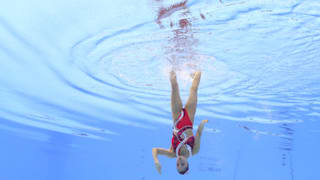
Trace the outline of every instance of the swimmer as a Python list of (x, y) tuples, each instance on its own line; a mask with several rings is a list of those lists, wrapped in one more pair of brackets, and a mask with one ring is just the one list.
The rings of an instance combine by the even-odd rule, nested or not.
[(157, 171), (161, 174), (161, 165), (158, 159), (158, 155), (164, 155), (170, 158), (177, 158), (176, 162), (176, 166), (177, 170), (180, 174), (185, 174), (189, 169), (189, 165), (187, 160), (190, 156), (198, 153), (200, 149), (200, 140), (204, 125), (209, 120), (203, 120), (200, 124), (198, 128), (195, 137), (192, 132), (197, 103), (197, 94), (198, 88), (200, 81), (201, 76), (201, 72), (196, 72), (194, 75), (192, 85), (190, 89), (190, 94), (186, 104), (184, 108), (182, 106), (182, 102), (179, 94), (179, 90), (175, 72), (171, 70), (170, 74), (171, 90), (171, 106), (173, 121), (173, 134), (171, 142), (171, 145), (169, 149), (159, 148), (153, 148), (152, 153)]

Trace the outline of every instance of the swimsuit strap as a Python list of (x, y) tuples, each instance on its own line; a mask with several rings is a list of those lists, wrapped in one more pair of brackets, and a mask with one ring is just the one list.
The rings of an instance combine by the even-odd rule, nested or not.
[(186, 143), (188, 139), (192, 137), (191, 135), (190, 137), (186, 138), (181, 142), (179, 144), (177, 148), (176, 149), (176, 157), (178, 157), (180, 149), (182, 146), (182, 145), (186, 144), (187, 146), (188, 152), (189, 150), (189, 155), (191, 156), (192, 155), (192, 151), (191, 147), (187, 144)]

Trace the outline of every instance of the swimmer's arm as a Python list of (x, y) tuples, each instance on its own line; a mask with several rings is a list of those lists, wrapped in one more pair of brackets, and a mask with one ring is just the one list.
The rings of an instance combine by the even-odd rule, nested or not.
[(164, 155), (170, 158), (174, 158), (175, 157), (175, 153), (173, 152), (171, 146), (169, 150), (168, 149), (160, 148), (153, 148), (152, 150), (152, 154), (155, 162), (159, 162), (158, 159), (158, 157), (156, 156), (160, 155)]
[(204, 126), (204, 124), (208, 122), (208, 120), (203, 120), (200, 124), (197, 130), (195, 138), (195, 142), (192, 153), (194, 155), (198, 153), (200, 149), (200, 141), (202, 133)]
[(166, 156), (171, 158), (175, 157), (175, 153), (172, 151), (172, 147), (171, 146), (169, 150), (161, 148), (154, 148), (152, 149), (152, 153), (154, 160), (156, 168), (159, 173), (160, 175), (161, 173), (161, 165), (158, 159), (158, 154), (162, 155), (166, 155)]

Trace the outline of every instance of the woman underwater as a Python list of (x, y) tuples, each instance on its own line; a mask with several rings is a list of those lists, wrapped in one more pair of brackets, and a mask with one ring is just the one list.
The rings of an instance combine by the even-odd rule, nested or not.
[(200, 140), (204, 125), (209, 120), (203, 120), (200, 124), (196, 133), (195, 137), (192, 132), (197, 103), (197, 94), (198, 88), (200, 81), (201, 76), (201, 72), (196, 72), (190, 89), (190, 94), (186, 104), (184, 108), (182, 106), (182, 102), (179, 93), (179, 89), (176, 77), (176, 73), (174, 71), (170, 71), (171, 93), (171, 105), (173, 121), (173, 134), (171, 142), (171, 145), (169, 149), (159, 148), (153, 148), (152, 153), (157, 171), (161, 174), (161, 165), (158, 159), (158, 155), (165, 155), (171, 158), (177, 157), (176, 165), (177, 171), (181, 174), (185, 174), (189, 169), (188, 158), (192, 155), (194, 155), (198, 153), (200, 149)]

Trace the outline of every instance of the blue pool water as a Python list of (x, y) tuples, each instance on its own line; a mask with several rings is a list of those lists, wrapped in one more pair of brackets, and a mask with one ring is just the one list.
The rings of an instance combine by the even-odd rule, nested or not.
[[(316, 0), (288, 0), (284, 1), (262, 0), (190, 0), (184, 4), (176, 0), (142, 0), (136, 1), (124, 0), (112, 1), (108, 0), (88, 1), (36, 0), (26, 1), (13, 0), (1, 2), (0, 13), (0, 174), (0, 180), (62, 180), (83, 179), (106, 180), (129, 179), (145, 180), (165, 179), (274, 180), (318, 180), (320, 176), (317, 172), (319, 168), (320, 107), (320, 2)], [(175, 168), (175, 160), (159, 157), (162, 167), (162, 175), (157, 174), (151, 154), (152, 147), (169, 148), (172, 131), (172, 123), (170, 105), (170, 88), (168, 73), (171, 69), (176, 69), (183, 102), (187, 99), (191, 80), (190, 74), (197, 70), (203, 71), (199, 91), (198, 106), (195, 122), (196, 127), (204, 119), (210, 120), (203, 133), (200, 153), (190, 159), (190, 172), (184, 176), (179, 175)]]

